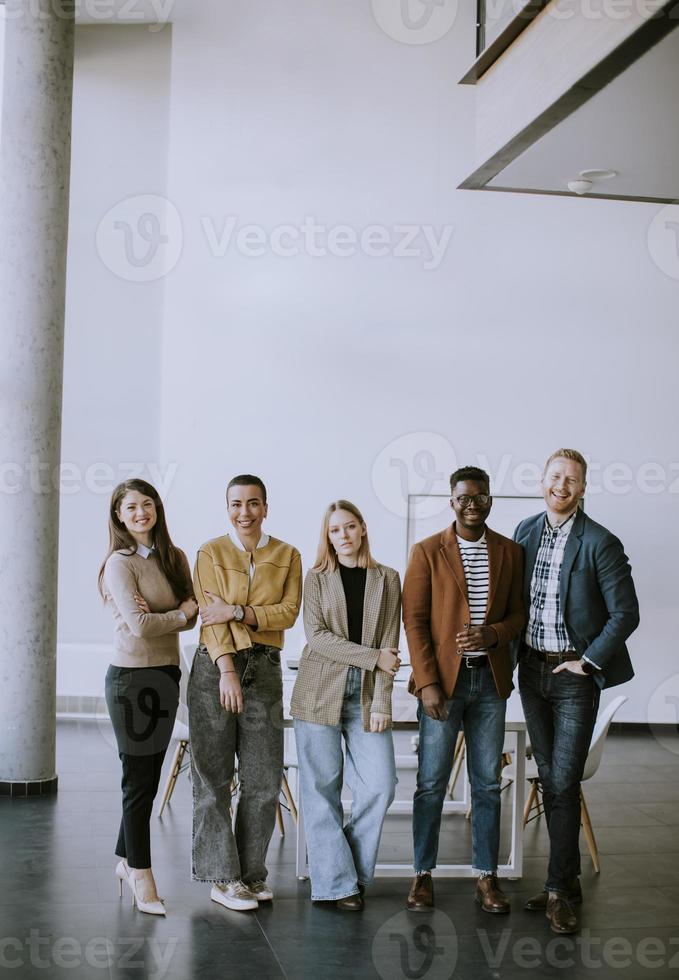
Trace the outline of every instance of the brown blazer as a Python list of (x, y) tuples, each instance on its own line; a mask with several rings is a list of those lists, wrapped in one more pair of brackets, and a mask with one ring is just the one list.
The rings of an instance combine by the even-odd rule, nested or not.
[(293, 718), (314, 723), (335, 726), (340, 723), (349, 666), (359, 667), (362, 673), (361, 700), (364, 731), (370, 731), (370, 712), (386, 714), (391, 721), (392, 676), (376, 667), (381, 648), (398, 648), (400, 628), (400, 606), (401, 592), (399, 575), (395, 570), (379, 564), (367, 569), (362, 630), (362, 646), (349, 641), (346, 599), (339, 570), (325, 572), (309, 571), (305, 578), (303, 616), (307, 642), (303, 651), (289, 709)]
[[(452, 696), (462, 658), (457, 654), (456, 635), (470, 619), (465, 575), (454, 524), (445, 530), (413, 545), (403, 585), (403, 616), (412, 669), (409, 690), (419, 696), (422, 687), (439, 682), (447, 699)], [(513, 664), (509, 644), (524, 628), (526, 621), (523, 600), (523, 548), (513, 541), (487, 528), (486, 533), (489, 564), (489, 594), (485, 625), (493, 626), (498, 636), (498, 645), (487, 651), (498, 694), (503, 698), (508, 698), (513, 687), (512, 680)]]

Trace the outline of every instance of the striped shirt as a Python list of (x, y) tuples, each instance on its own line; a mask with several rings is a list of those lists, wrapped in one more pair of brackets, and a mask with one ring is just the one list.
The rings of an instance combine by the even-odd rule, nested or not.
[(568, 539), (574, 524), (575, 513), (560, 525), (552, 526), (546, 516), (531, 580), (529, 620), (525, 635), (525, 640), (528, 646), (539, 651), (551, 653), (561, 653), (574, 650), (573, 644), (569, 636), (561, 608), (560, 591), (561, 568)]
[[(486, 537), (485, 533), (478, 541), (468, 541), (457, 535), (457, 539), (465, 575), (470, 615), (470, 626), (477, 627), (485, 624), (489, 589), (489, 567)], [(472, 653), (466, 653), (465, 656), (481, 655), (487, 652), (482, 649)]]

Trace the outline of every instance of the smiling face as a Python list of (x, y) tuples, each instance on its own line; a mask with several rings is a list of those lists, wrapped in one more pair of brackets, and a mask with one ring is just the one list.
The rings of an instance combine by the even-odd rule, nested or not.
[(135, 540), (145, 543), (150, 539), (152, 530), (157, 520), (157, 512), (153, 499), (136, 490), (132, 490), (127, 492), (121, 501), (117, 513), (118, 518)]
[(455, 514), (458, 531), (463, 538), (468, 536), (479, 538), (483, 533), (484, 527), (492, 506), (492, 498), (489, 492), (489, 487), (484, 482), (475, 480), (459, 480), (454, 486), (450, 502)]
[(228, 490), (227, 499), (227, 507), (229, 519), (236, 532), (243, 543), (256, 543), (262, 535), (262, 524), (267, 515), (268, 506), (264, 501), (261, 488), (255, 485), (234, 485)]
[(342, 509), (337, 509), (330, 516), (328, 526), (328, 537), (337, 555), (338, 561), (344, 565), (355, 566), (362, 543), (367, 531), (365, 524), (360, 521), (349, 511)]
[(576, 510), (578, 505), (584, 494), (586, 486), (582, 466), (578, 461), (562, 457), (557, 457), (550, 462), (543, 475), (542, 482), (543, 497), (549, 512), (559, 524)]

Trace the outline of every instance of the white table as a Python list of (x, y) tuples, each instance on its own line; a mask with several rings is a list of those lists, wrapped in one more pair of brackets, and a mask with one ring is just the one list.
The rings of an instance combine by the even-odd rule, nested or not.
[[(518, 697), (514, 691), (507, 706), (505, 731), (513, 737), (515, 756), (515, 778), (511, 787), (512, 811), (511, 849), (508, 861), (498, 867), (498, 877), (517, 878), (522, 877), (523, 853), (523, 813), (525, 798), (525, 769), (526, 727)], [(392, 711), (395, 730), (418, 731), (417, 712), (417, 699), (408, 693), (405, 682), (397, 681), (394, 686)], [(303, 812), (303, 799), (301, 792), (298, 807), (296, 872), (299, 879), (308, 878), (307, 851)], [(412, 862), (404, 863), (377, 864), (375, 871), (375, 877), (411, 877), (413, 873)], [(437, 864), (436, 875), (442, 877), (474, 877), (473, 867), (469, 864)], [(466, 813), (469, 806), (469, 795), (465, 769), (463, 769), (465, 782), (464, 794), (462, 800), (445, 800), (443, 809), (444, 815)], [(295, 677), (294, 673), (284, 677), (284, 710), (286, 729), (293, 724), (289, 713), (289, 702)], [(400, 800), (393, 803), (388, 813), (412, 813), (412, 801)]]

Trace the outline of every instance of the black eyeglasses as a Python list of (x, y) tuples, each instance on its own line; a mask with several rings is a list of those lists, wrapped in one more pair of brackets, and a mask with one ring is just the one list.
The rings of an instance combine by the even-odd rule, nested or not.
[(469, 495), (464, 494), (453, 498), (459, 504), (461, 508), (466, 509), (470, 507), (474, 503), (481, 508), (487, 507), (491, 499), (490, 494), (483, 494)]

